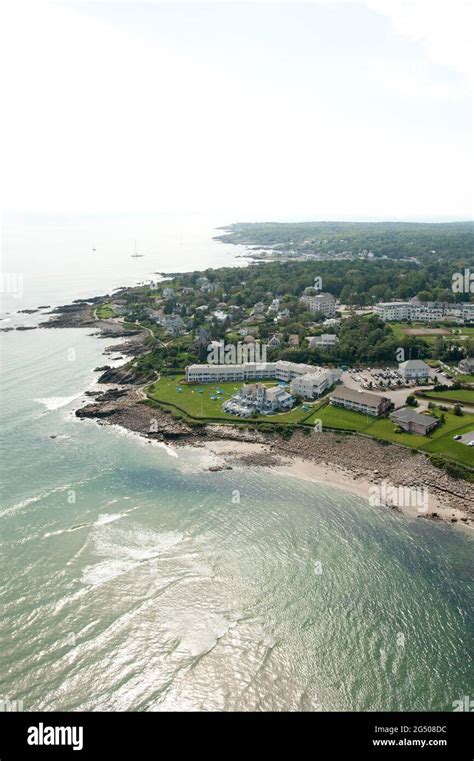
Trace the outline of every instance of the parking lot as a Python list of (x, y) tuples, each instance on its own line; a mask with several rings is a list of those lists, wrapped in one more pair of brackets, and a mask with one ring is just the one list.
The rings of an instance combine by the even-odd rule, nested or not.
[[(362, 391), (366, 391), (387, 397), (394, 403), (395, 407), (399, 407), (404, 406), (407, 396), (415, 391), (427, 387), (420, 385), (417, 380), (409, 381), (404, 381), (397, 367), (365, 368), (354, 367), (342, 374), (341, 380), (347, 387)], [(430, 369), (430, 375), (433, 380), (436, 374), (440, 382), (444, 382), (439, 372)], [(419, 400), (422, 407), (423, 405), (423, 400)]]

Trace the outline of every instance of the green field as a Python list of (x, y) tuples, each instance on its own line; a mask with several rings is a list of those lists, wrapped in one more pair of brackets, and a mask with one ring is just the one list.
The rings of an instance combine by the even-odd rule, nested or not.
[(353, 431), (363, 431), (372, 419), (366, 415), (330, 405), (328, 404), (313, 414), (307, 421), (314, 424), (317, 419), (320, 419), (323, 427)]
[(115, 313), (111, 306), (107, 304), (105, 305), (101, 305), (103, 306), (97, 308), (96, 313), (98, 318), (101, 319), (107, 319), (112, 317), (115, 316)]
[[(148, 388), (148, 398), (178, 416), (193, 420), (240, 423), (301, 424), (308, 426), (313, 425), (320, 419), (323, 428), (360, 433), (384, 441), (394, 443), (426, 452), (442, 454), (462, 464), (474, 467), (474, 452), (465, 444), (453, 441), (453, 435), (465, 433), (474, 430), (474, 414), (455, 415), (449, 412), (445, 412), (445, 422), (436, 429), (429, 437), (402, 432), (397, 434), (395, 425), (389, 418), (375, 418), (328, 404), (326, 399), (307, 406), (311, 409), (305, 409), (300, 405), (289, 412), (271, 415), (263, 415), (249, 419), (240, 419), (222, 412), (222, 403), (236, 393), (242, 384), (234, 382), (215, 384), (185, 384), (183, 376), (163, 377)], [(264, 385), (270, 387), (276, 385), (270, 381), (265, 381)], [(430, 414), (440, 415), (440, 411), (436, 410)], [(223, 391), (218, 396), (217, 390)], [(212, 400), (211, 395), (218, 397)]]
[[(148, 388), (148, 397), (166, 406), (175, 407), (189, 417), (237, 422), (242, 419), (222, 412), (222, 404), (237, 392), (242, 384), (238, 382), (228, 382), (213, 384), (184, 384), (184, 376), (174, 376), (172, 377), (163, 377)], [(304, 410), (301, 404), (288, 412), (269, 415), (261, 415), (250, 420), (254, 421), (276, 423), (295, 424), (301, 422), (311, 415), (315, 406), (310, 405), (310, 410)], [(270, 387), (276, 385), (273, 381), (262, 381), (265, 386)], [(218, 390), (223, 393), (217, 394)]]
[[(464, 465), (474, 468), (474, 449), (468, 446), (462, 442), (453, 440), (453, 431), (444, 434), (441, 429), (441, 435), (426, 445), (423, 449), (428, 453), (436, 453), (444, 455)], [(474, 430), (474, 416), (469, 416), (472, 420), (467, 424), (460, 428), (456, 429), (456, 434), (462, 435), (470, 432)], [(460, 421), (465, 420), (467, 416), (460, 418), (456, 418)]]
[(472, 405), (474, 406), (474, 389), (456, 389), (458, 390), (435, 391), (431, 391), (425, 394), (426, 397), (435, 400), (443, 400), (456, 402), (456, 401)]
[[(445, 413), (445, 422), (433, 431), (430, 437), (405, 432), (397, 433), (395, 424), (388, 418), (372, 418), (360, 413), (328, 405), (319, 410), (311, 415), (306, 422), (314, 424), (316, 419), (320, 419), (324, 428), (347, 430), (362, 433), (380, 440), (402, 445), (412, 448), (419, 449), (428, 453), (436, 452), (466, 465), (474, 467), (474, 452), (465, 444), (453, 440), (454, 435), (466, 433), (474, 429), (474, 414), (465, 414), (461, 416), (457, 416), (449, 412)], [(435, 415), (441, 414), (435, 411)]]

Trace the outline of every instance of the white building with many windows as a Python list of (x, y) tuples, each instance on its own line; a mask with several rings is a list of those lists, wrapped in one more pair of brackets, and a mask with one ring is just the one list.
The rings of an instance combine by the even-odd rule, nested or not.
[(384, 321), (402, 321), (425, 322), (448, 321), (460, 324), (474, 322), (474, 304), (470, 303), (425, 302), (411, 301), (405, 302), (401, 301), (395, 302), (382, 302), (374, 306), (373, 313), (377, 315)]
[(290, 385), (290, 390), (292, 395), (301, 397), (306, 400), (311, 400), (319, 397), (340, 378), (340, 371), (320, 368), (314, 368), (313, 372), (305, 374), (293, 380)]
[(327, 317), (333, 317), (336, 312), (336, 301), (333, 295), (329, 293), (321, 292), (314, 295), (305, 295), (301, 296), (300, 301), (304, 303), (311, 312), (318, 312), (323, 314)]
[(430, 374), (430, 368), (424, 361), (417, 359), (413, 360), (408, 360), (399, 364), (399, 372), (405, 380), (420, 379), (429, 378)]
[(318, 336), (309, 336), (305, 339), (308, 341), (310, 349), (317, 348), (327, 348), (334, 347), (338, 343), (339, 339), (335, 334), (323, 334)]
[(186, 368), (186, 382), (204, 383), (239, 382), (274, 379), (290, 383), (290, 391), (306, 399), (313, 399), (318, 397), (327, 389), (340, 379), (341, 371), (335, 368), (322, 368), (316, 366), (280, 360), (276, 362), (232, 364), (221, 364), (191, 365)]

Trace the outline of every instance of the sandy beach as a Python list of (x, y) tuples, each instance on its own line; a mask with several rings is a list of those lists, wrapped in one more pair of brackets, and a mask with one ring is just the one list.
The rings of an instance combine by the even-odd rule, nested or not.
[[(295, 456), (288, 457), (276, 455), (274, 449), (259, 443), (218, 440), (204, 442), (204, 448), (215, 455), (222, 464), (226, 463), (247, 465), (252, 464), (262, 466), (286, 476), (302, 479), (309, 482), (343, 490), (359, 497), (365, 501), (374, 504), (374, 497), (380, 490), (381, 478), (358, 477), (348, 469)], [(442, 499), (431, 491), (426, 491), (426, 503), (419, 508), (413, 502), (396, 500), (383, 502), (378, 507), (394, 510), (410, 518), (436, 519), (450, 522), (455, 519), (459, 526), (471, 531), (473, 527), (472, 522), (466, 522), (466, 512), (456, 507), (447, 506)], [(395, 491), (396, 484), (391, 484)]]

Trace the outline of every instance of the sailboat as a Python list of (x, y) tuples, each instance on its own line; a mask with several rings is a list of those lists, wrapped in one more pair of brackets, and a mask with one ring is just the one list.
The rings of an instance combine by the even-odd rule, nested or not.
[(136, 239), (135, 242), (134, 253), (132, 254), (132, 258), (139, 258), (143, 257), (143, 255), (138, 253), (137, 252)]

